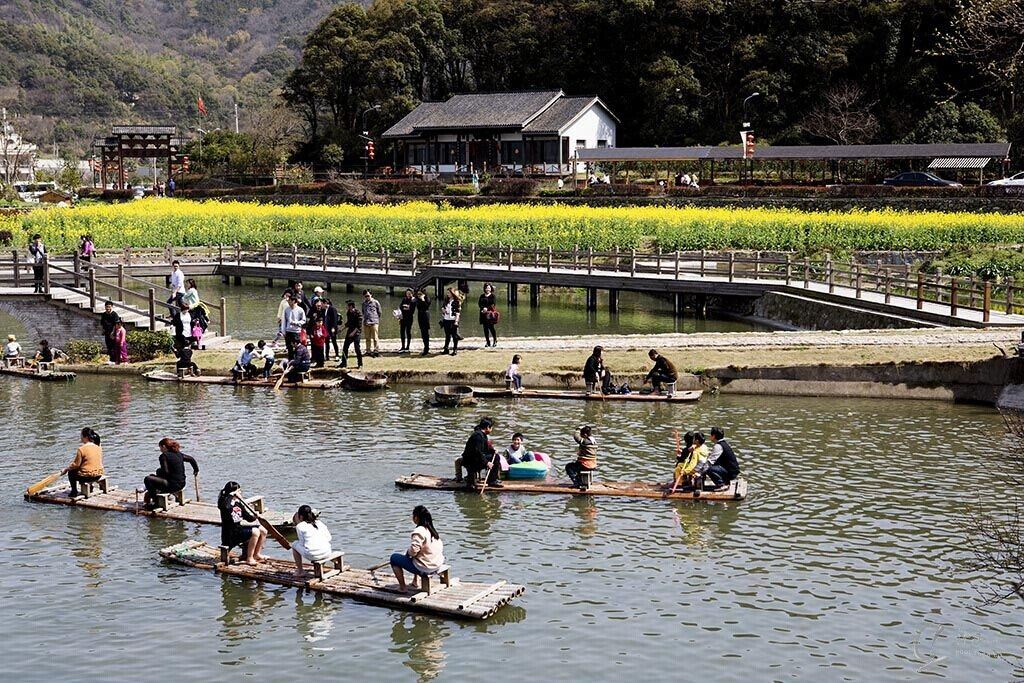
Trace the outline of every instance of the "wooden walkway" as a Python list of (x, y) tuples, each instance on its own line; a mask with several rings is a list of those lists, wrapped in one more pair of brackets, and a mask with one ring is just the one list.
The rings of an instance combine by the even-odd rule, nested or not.
[(528, 389), (518, 392), (502, 388), (483, 388), (473, 387), (473, 396), (477, 398), (513, 399), (517, 400), (534, 399), (555, 399), (605, 402), (607, 401), (684, 403), (695, 402), (699, 400), (703, 392), (699, 390), (689, 391), (677, 391), (671, 396), (655, 393), (610, 394), (604, 395), (599, 392), (591, 393), (579, 391)]
[[(113, 488), (106, 493), (98, 493), (86, 498), (69, 498), (70, 487), (46, 489), (32, 496), (25, 495), (26, 499), (33, 502), (66, 505), (104, 511), (112, 511), (165, 519), (169, 519), (220, 526), (221, 522), (219, 509), (214, 503), (190, 501), (181, 506), (173, 505), (167, 511), (157, 510), (146, 510), (141, 503), (142, 493), (138, 494), (138, 502), (134, 490), (130, 491)], [(292, 524), (290, 517), (284, 514), (268, 510), (261, 515), (279, 529), (291, 528)]]
[(464, 619), (487, 619), (524, 592), (525, 587), (501, 581), (489, 584), (465, 582), (452, 578), (450, 587), (444, 587), (431, 593), (399, 594), (390, 567), (374, 571), (346, 566), (345, 570), (321, 580), (310, 577), (295, 577), (293, 560), (271, 559), (253, 566), (235, 563), (225, 565), (220, 562), (219, 549), (204, 542), (188, 541), (160, 550), (161, 556), (173, 563), (214, 572), (220, 574), (351, 598), (367, 603)]
[[(598, 290), (609, 291), (609, 307), (616, 310), (620, 290), (675, 295), (677, 311), (681, 311), (684, 295), (757, 297), (769, 292), (792, 294), (836, 305), (882, 313), (927, 325), (984, 327), (1023, 326), (1024, 287), (1009, 281), (995, 283), (910, 272), (906, 266), (867, 265), (823, 259), (814, 260), (763, 256), (760, 252), (660, 252), (564, 250), (461, 246), (408, 253), (311, 250), (245, 249), (238, 246), (112, 251), (100, 252), (96, 262), (106, 264), (97, 281), (109, 278), (116, 264), (117, 274), (166, 272), (170, 258), (180, 259), (187, 274), (216, 274), (228, 279), (302, 280), (311, 283), (399, 287), (434, 287), (435, 293), (447, 283), (461, 280), (484, 281), (529, 286), (531, 305), (538, 305), (541, 286), (580, 288), (587, 290), (587, 308), (596, 309)], [(71, 262), (53, 261), (58, 273), (76, 273)], [(509, 305), (518, 303), (517, 287), (508, 287)], [(0, 261), (0, 285), (4, 280), (4, 264)]]
[[(747, 481), (741, 477), (733, 481), (725, 491), (680, 491), (670, 495), (670, 487), (661, 483), (633, 482), (611, 482), (601, 481), (595, 477), (593, 485), (588, 490), (582, 490), (565, 481), (551, 482), (540, 480), (503, 480), (501, 488), (488, 487), (484, 492), (491, 494), (513, 493), (571, 495), (586, 495), (683, 500), (728, 501), (743, 500), (747, 495)], [(465, 484), (449, 478), (418, 474), (397, 478), (395, 483), (398, 488), (452, 491), (467, 491)], [(471, 491), (475, 496), (477, 491)]]

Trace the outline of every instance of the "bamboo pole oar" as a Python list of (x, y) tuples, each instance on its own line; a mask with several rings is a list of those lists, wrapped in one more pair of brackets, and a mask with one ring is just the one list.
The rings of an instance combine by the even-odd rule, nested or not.
[(499, 456), (495, 453), (492, 457), (491, 465), (487, 472), (487, 476), (485, 478), (480, 490), (481, 497), (485, 491), (487, 487), (490, 476), (499, 458)]
[(29, 487), (26, 491), (26, 495), (32, 496), (46, 488), (55, 482), (63, 476), (66, 470), (62, 470), (60, 471), (49, 475), (35, 484)]
[(200, 496), (200, 492), (199, 477), (198, 473), (194, 473), (194, 482), (196, 497), (196, 502), (201, 502)]
[(390, 566), (390, 560), (373, 566), (367, 569), (372, 574), (381, 569), (385, 567)]
[(291, 544), (272, 524), (256, 511), (243, 499), (239, 495), (237, 499), (242, 507), (244, 507), (251, 514), (255, 516), (260, 523), (275, 540), (286, 550), (291, 550)]
[(288, 364), (286, 361), (286, 364), (282, 366), (282, 373), (280, 377), (274, 386), (273, 389), (274, 392), (280, 392), (282, 385), (287, 374)]

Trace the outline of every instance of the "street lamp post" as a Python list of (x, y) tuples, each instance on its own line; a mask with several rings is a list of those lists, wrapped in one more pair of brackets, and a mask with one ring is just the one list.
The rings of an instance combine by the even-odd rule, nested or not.
[(376, 111), (381, 108), (381, 104), (376, 104), (364, 109), (361, 115), (362, 123), (362, 136), (364, 140), (364, 179), (368, 177), (368, 171), (369, 157), (368, 144), (371, 140), (366, 124), (366, 115), (371, 111)]
[(748, 137), (753, 131), (747, 112), (747, 106), (749, 101), (754, 98), (760, 96), (759, 92), (755, 91), (749, 95), (743, 100), (742, 105), (743, 118), (741, 134), (743, 147), (742, 153), (744, 159), (750, 159), (749, 169), (750, 177), (753, 178), (753, 164), (752, 153), (749, 157), (747, 152), (748, 146)]

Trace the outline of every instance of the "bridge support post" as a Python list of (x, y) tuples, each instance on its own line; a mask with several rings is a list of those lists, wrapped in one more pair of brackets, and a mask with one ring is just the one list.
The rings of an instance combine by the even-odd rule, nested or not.
[[(617, 313), (619, 308), (619, 290), (615, 289), (609, 289), (609, 313)], [(596, 309), (596, 300), (595, 302), (595, 311)]]
[(222, 278), (222, 284), (229, 285), (230, 283), (230, 277), (227, 275), (223, 275)]
[(388, 295), (392, 297), (395, 296), (395, 287), (394, 285), (390, 285), (387, 287)]
[(227, 324), (226, 301), (224, 297), (220, 297), (220, 304), (219, 319), (221, 336), (227, 336)]
[(149, 326), (150, 331), (156, 331), (156, 307), (155, 288), (148, 288), (148, 304)]
[(328, 280), (329, 281), (325, 281), (324, 286), (325, 291), (332, 291), (332, 282)]
[(518, 287), (516, 283), (509, 283), (507, 289), (507, 300), (509, 306), (518, 306)]
[(685, 295), (681, 292), (677, 292), (673, 294), (673, 302), (674, 314), (676, 318), (683, 318), (685, 309)]
[(697, 294), (695, 300), (695, 307), (696, 315), (702, 318), (706, 318), (707, 312), (707, 294)]
[(273, 288), (274, 286), (274, 281), (272, 278), (268, 278), (267, 281), (267, 285), (269, 288)]
[(242, 283), (242, 279), (240, 275), (236, 275), (235, 277), (234, 275), (234, 284), (237, 285), (241, 285)]
[(125, 299), (124, 292), (124, 286), (125, 282), (124, 277), (124, 264), (119, 262), (117, 269), (118, 301), (124, 303)]
[(529, 286), (530, 308), (539, 308), (540, 289), (540, 285), (536, 284), (532, 284)]
[(444, 294), (443, 290), (444, 288), (444, 281), (440, 278), (434, 278), (434, 288), (435, 292), (434, 296), (435, 300), (442, 301)]
[(586, 293), (586, 310), (591, 312), (597, 310), (597, 297), (598, 297), (596, 288), (587, 288)]
[(14, 287), (20, 287), (20, 268), (19, 255), (16, 249), (12, 251), (12, 261), (13, 267)]
[(90, 311), (95, 311), (96, 307), (96, 277), (94, 269), (90, 269), (88, 277), (88, 283), (89, 299)]
[(349, 294), (354, 292), (354, 285), (350, 283), (349, 283), (344, 287), (346, 287), (345, 291)]
[(75, 288), (81, 288), (81, 262), (79, 253), (76, 251), (73, 257), (74, 283)]

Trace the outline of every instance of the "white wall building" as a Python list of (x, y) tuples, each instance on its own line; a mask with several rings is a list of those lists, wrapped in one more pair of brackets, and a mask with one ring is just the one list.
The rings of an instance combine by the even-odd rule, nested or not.
[(567, 97), (562, 91), (531, 91), (527, 92), (482, 93), (456, 95), (444, 102), (424, 102), (383, 134), (383, 139), (395, 141), (394, 167), (396, 171), (413, 170), (426, 174), (464, 174), (472, 171), (529, 175), (565, 175), (571, 173), (577, 148), (615, 147), (618, 119), (598, 97)]
[(0, 181), (11, 183), (18, 182), (30, 182), (34, 180), (34, 174), (37, 151), (36, 145), (24, 142), (22, 138), (7, 120), (6, 109), (3, 109), (2, 124), (0, 132)]

